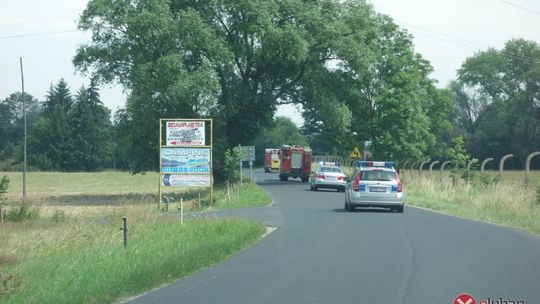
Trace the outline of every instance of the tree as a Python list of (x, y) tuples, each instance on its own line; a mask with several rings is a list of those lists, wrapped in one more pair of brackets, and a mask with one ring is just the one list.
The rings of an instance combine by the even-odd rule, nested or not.
[(99, 171), (106, 167), (112, 167), (111, 125), (110, 116), (110, 111), (104, 106), (99, 98), (99, 94), (94, 82), (92, 81), (89, 88), (82, 87), (78, 92), (75, 98), (75, 102), (72, 109), (69, 113), (69, 121), (71, 132), (71, 136), (74, 148), (73, 155), (73, 163), (68, 165), (68, 170), (94, 171)]
[(287, 144), (290, 145), (297, 145), (308, 146), (308, 141), (291, 119), (284, 117), (276, 117), (270, 127), (263, 130), (255, 140), (254, 142), (256, 154), (256, 163), (261, 164), (264, 162), (264, 152), (266, 148), (279, 148), (283, 145)]
[(167, 0), (115, 1), (91, 0), (82, 15), (78, 26), (82, 30), (92, 32), (92, 42), (79, 48), (74, 59), (75, 66), (83, 73), (90, 73), (101, 82), (119, 81), (131, 94), (121, 116), (119, 125), (131, 152), (128, 156), (131, 169), (135, 172), (158, 168), (158, 119), (172, 117), (213, 117), (215, 121), (216, 168), (223, 166), (224, 149), (252, 141), (262, 130), (270, 125), (277, 107), (282, 104), (302, 104), (307, 111), (309, 127), (338, 147), (347, 144), (353, 131), (358, 133), (358, 139), (373, 139), (379, 157), (417, 157), (435, 142), (436, 135), (430, 132), (431, 122), (427, 110), (437, 109), (428, 101), (431, 83), (427, 78), (431, 68), (427, 62), (414, 53), (410, 37), (386, 17), (375, 13), (372, 7), (364, 1), (242, 0)]
[(70, 165), (74, 163), (74, 158), (73, 154), (74, 146), (71, 136), (69, 118), (69, 114), (73, 105), (73, 99), (66, 82), (62, 79), (56, 85), (51, 87), (46, 98), (41, 118), (36, 123), (33, 130), (29, 133), (28, 144), (28, 160), (29, 164), (45, 170), (51, 169), (64, 171), (70, 168)]
[[(523, 164), (528, 153), (540, 149), (540, 82), (540, 47), (536, 42), (519, 39), (515, 39), (507, 42), (502, 50), (491, 49), (476, 54), (465, 61), (458, 73), (462, 94), (455, 96), (456, 104), (462, 104), (461, 108), (465, 110), (457, 122), (462, 125), (471, 124), (470, 128), (462, 128), (466, 136), (466, 145), (476, 158), (497, 157), (512, 152), (515, 156), (514, 164)], [(467, 121), (466, 117), (468, 108), (472, 110), (473, 116)]]
[[(11, 163), (22, 163), (22, 147), (24, 132), (23, 101), (23, 97), (26, 104), (27, 128), (29, 133), (40, 115), (41, 110), (39, 101), (29, 94), (25, 93), (23, 96), (20, 92), (10, 94), (6, 99), (0, 101), (0, 138), (3, 138), (0, 142), (0, 162), (7, 161)], [(8, 169), (11, 166), (7, 165)]]

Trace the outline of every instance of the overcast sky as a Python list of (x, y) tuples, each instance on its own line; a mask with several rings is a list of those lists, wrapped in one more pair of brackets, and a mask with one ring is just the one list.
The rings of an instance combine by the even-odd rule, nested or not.
[[(430, 76), (439, 82), (438, 87), (445, 87), (451, 79), (455, 79), (456, 71), (465, 60), (476, 52), (492, 47), (499, 49), (511, 38), (523, 38), (540, 43), (540, 0), (370, 0), (377, 11), (391, 16), (395, 22), (405, 28), (414, 35), (415, 50), (432, 63), (435, 72)], [(71, 61), (79, 44), (89, 41), (89, 35), (76, 31), (76, 21), (88, 1), (84, 0), (0, 0), (0, 101), (11, 93), (21, 90), (21, 79), (19, 63), (19, 57), (23, 57), (25, 84), (25, 91), (42, 101), (51, 84), (57, 83), (60, 78), (65, 78), (73, 93), (89, 81), (75, 73)], [(125, 103), (125, 96), (119, 86), (101, 88), (101, 99), (107, 107), (114, 111)], [(279, 110), (278, 115), (289, 116), (298, 123), (302, 120), (291, 106)]]

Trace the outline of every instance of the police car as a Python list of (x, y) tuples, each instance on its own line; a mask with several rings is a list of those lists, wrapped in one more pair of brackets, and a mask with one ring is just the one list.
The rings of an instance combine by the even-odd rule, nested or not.
[(345, 201), (345, 209), (348, 211), (354, 211), (356, 207), (378, 207), (389, 208), (398, 212), (402, 213), (404, 209), (404, 188), (396, 170), (393, 162), (363, 161), (359, 161), (355, 170), (346, 186)]
[(346, 181), (346, 177), (341, 168), (336, 163), (330, 162), (321, 162), (319, 167), (316, 171), (311, 174), (309, 181), (311, 190), (316, 191), (321, 188), (335, 189), (338, 191), (345, 191)]

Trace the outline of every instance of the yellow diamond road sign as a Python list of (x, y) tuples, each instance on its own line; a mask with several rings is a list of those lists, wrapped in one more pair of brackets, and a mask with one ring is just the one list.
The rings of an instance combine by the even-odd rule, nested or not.
[(359, 147), (354, 147), (354, 148), (350, 156), (352, 158), (360, 158), (361, 156), (361, 154), (358, 148)]

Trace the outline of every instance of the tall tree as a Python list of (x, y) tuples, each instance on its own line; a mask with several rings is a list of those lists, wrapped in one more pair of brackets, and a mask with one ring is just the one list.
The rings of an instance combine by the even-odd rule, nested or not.
[(26, 105), (27, 130), (31, 131), (35, 123), (40, 116), (41, 108), (39, 101), (27, 93), (23, 94), (17, 92), (11, 94), (5, 99), (0, 102), (0, 138), (3, 138), (0, 142), (0, 161), (8, 160), (12, 163), (18, 163), (22, 162), (22, 145), (24, 133), (23, 100)]
[(73, 99), (65, 80), (61, 79), (55, 86), (51, 86), (45, 101), (42, 116), (36, 123), (33, 130), (30, 132), (28, 140), (29, 164), (44, 169), (67, 170), (73, 162), (73, 143), (70, 130), (69, 114), (73, 105)]
[(73, 163), (69, 164), (69, 170), (98, 171), (106, 167), (112, 167), (112, 148), (111, 135), (112, 125), (110, 119), (110, 110), (105, 107), (100, 99), (98, 90), (93, 80), (88, 88), (82, 87), (77, 93), (73, 107), (69, 114), (69, 120), (74, 151), (73, 152)]
[(465, 107), (475, 108), (476, 96), (482, 96), (482, 106), (475, 120), (475, 128), (466, 129), (466, 145), (474, 156), (479, 158), (492, 157), (499, 157), (510, 152), (515, 155), (515, 164), (522, 164), (528, 153), (540, 149), (540, 46), (536, 42), (519, 39), (515, 39), (507, 42), (502, 50), (491, 49), (476, 54), (465, 61), (458, 73), (459, 80), (471, 93), (467, 94)]
[[(293, 103), (302, 104), (309, 112), (307, 118), (323, 122), (316, 128), (332, 134), (331, 143), (338, 146), (346, 143), (351, 131), (356, 131), (360, 139), (372, 139), (380, 156), (417, 157), (436, 139), (430, 131), (430, 119), (425, 111), (432, 105), (423, 103), (429, 92), (429, 83), (426, 79), (430, 65), (414, 53), (410, 37), (386, 17), (375, 13), (372, 7), (362, 0), (347, 1), (261, 0), (138, 0), (117, 1), (91, 0), (80, 18), (79, 29), (92, 32), (92, 42), (79, 48), (73, 62), (81, 72), (90, 72), (102, 82), (119, 81), (131, 94), (120, 118), (131, 149), (130, 166), (135, 171), (157, 168), (158, 118), (211, 116), (215, 118), (217, 151), (253, 140), (263, 128), (270, 125), (276, 109), (280, 104)], [(217, 167), (223, 162), (218, 152)], [(315, 113), (327, 113), (329, 118), (324, 117)]]

